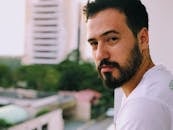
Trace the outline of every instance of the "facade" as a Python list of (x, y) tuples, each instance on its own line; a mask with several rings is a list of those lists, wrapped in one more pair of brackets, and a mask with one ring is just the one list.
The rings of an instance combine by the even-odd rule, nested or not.
[(62, 111), (61, 109), (57, 109), (57, 110), (50, 112), (49, 113), (39, 117), (26, 121), (20, 124), (14, 126), (10, 128), (7, 129), (10, 130), (64, 130), (64, 124), (62, 116)]
[(65, 59), (68, 54), (73, 50), (77, 48), (79, 40), (79, 36), (78, 32), (79, 28), (79, 10), (80, 4), (79, 0), (26, 0), (26, 18), (25, 49), (25, 53), (22, 59), (22, 63), (25, 64), (56, 64), (60, 62)]
[(0, 119), (2, 119), (6, 121), (8, 123), (12, 125), (11, 127), (7, 128), (7, 130), (56, 130), (54, 129), (63, 130), (64, 128), (64, 123), (62, 115), (62, 111), (61, 109), (57, 109), (53, 111), (47, 113), (43, 115), (38, 117), (32, 118), (31, 117), (30, 113), (25, 108), (18, 105), (10, 104), (12, 105), (7, 105), (3, 107), (0, 107)]
[[(94, 125), (92, 127), (95, 128), (95, 123), (90, 124), (91, 114), (91, 105), (97, 103), (101, 96), (102, 95), (98, 92), (90, 89), (78, 91), (59, 91), (57, 94), (48, 96), (42, 97), (37, 96), (37, 91), (32, 90), (18, 89), (6, 89), (0, 88), (0, 119), (4, 120), (8, 123), (12, 125), (12, 126), (7, 128), (6, 130), (64, 130), (68, 124), (64, 121), (65, 117), (72, 120), (77, 121), (83, 122), (80, 126), (76, 125), (76, 130), (83, 129), (84, 127), (87, 128), (91, 127), (90, 125)], [(109, 126), (103, 122), (105, 127)], [(101, 126), (100, 124), (96, 124), (97, 126)], [(0, 129), (4, 127), (0, 126)], [(42, 113), (41, 115), (37, 113)], [(69, 126), (71, 127), (70, 123)]]
[[(56, 94), (54, 95), (47, 96), (41, 97), (37, 96), (38, 92), (33, 90), (17, 89), (6, 89), (0, 88), (0, 119), (11, 125), (11, 127), (9, 127), (5, 130), (64, 130), (64, 128), (63, 109), (70, 109), (74, 107), (75, 105), (75, 100), (73, 97), (69, 96), (61, 96)], [(23, 97), (26, 93), (27, 97)], [(0, 126), (1, 130), (2, 126)], [(61, 107), (64, 106), (66, 107)], [(38, 114), (41, 113), (43, 114)]]

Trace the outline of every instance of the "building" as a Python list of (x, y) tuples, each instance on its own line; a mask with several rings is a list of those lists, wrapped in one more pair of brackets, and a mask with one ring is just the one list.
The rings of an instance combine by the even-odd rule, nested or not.
[[(12, 89), (6, 89), (0, 88), (0, 118), (1, 122), (4, 121), (9, 125), (6, 130), (53, 130), (57, 129), (60, 130), (64, 130), (64, 128), (63, 109), (70, 109), (74, 107), (75, 105), (75, 99), (71, 96), (60, 96), (56, 94), (48, 96), (40, 97), (38, 96), (38, 92), (33, 90), (16, 89), (10, 88)], [(5, 129), (3, 128), (5, 127), (0, 125), (0, 129)]]
[(20, 124), (18, 124), (7, 129), (10, 130), (53, 130), (57, 129), (60, 130), (64, 130), (64, 124), (62, 116), (62, 111), (61, 109), (57, 109), (57, 110), (52, 111), (39, 117), (31, 119), (32, 120), (28, 120)]
[[(91, 106), (96, 103), (97, 103), (101, 96), (102, 95), (98, 92), (93, 90), (88, 89), (79, 91), (61, 91), (56, 94), (50, 95), (46, 93), (40, 97), (38, 91), (22, 89), (20, 88), (16, 89), (12, 88), (6, 89), (0, 88), (0, 120), (4, 120), (11, 125), (7, 127), (7, 130), (56, 130), (54, 129), (60, 130), (64, 130), (64, 129), (68, 124), (64, 121), (66, 118), (75, 121), (80, 121), (80, 125), (76, 125), (76, 129), (80, 127), (84, 130), (83, 128), (86, 124), (89, 128), (88, 124), (90, 122), (91, 118), (91, 111), (92, 107)], [(5, 127), (0, 125), (0, 129)], [(37, 113), (42, 113), (41, 115)], [(105, 125), (107, 126), (107, 122)]]
[(78, 47), (79, 43), (79, 28), (80, 4), (79, 0), (26, 0), (26, 24), (25, 49), (25, 53), (22, 59), (22, 63), (25, 64), (56, 64), (60, 62), (65, 59), (68, 54)]
[[(59, 130), (63, 130), (64, 125), (62, 115), (62, 110), (60, 109), (55, 110), (41, 116), (33, 118), (30, 118), (30, 114), (27, 110), (22, 107), (18, 105), (14, 105), (8, 105), (0, 108), (0, 117), (1, 121), (2, 119), (6, 121), (7, 123), (11, 125), (11, 127), (7, 127), (9, 128), (6, 130), (53, 130), (57, 129)], [(2, 127), (1, 125), (0, 129)]]

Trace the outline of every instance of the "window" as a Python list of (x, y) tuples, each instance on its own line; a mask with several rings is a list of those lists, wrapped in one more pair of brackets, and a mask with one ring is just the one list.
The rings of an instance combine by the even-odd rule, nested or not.
[(48, 130), (48, 124), (44, 124), (42, 127), (42, 130)]

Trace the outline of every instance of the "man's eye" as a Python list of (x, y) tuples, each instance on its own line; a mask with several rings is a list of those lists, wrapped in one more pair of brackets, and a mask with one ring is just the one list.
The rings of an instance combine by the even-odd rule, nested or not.
[(91, 41), (90, 44), (93, 50), (95, 50), (97, 48), (98, 42), (96, 41)]
[(108, 37), (106, 41), (111, 44), (115, 44), (117, 42), (118, 38), (116, 37), (109, 37), (109, 39)]
[(117, 37), (113, 37), (111, 38), (113, 42), (114, 41), (118, 39)]
[(98, 42), (97, 41), (93, 41), (89, 43), (91, 44), (89, 45), (93, 46), (97, 46)]
[(115, 37), (111, 37), (109, 38), (108, 39), (108, 40), (113, 42), (117, 40), (119, 38)]

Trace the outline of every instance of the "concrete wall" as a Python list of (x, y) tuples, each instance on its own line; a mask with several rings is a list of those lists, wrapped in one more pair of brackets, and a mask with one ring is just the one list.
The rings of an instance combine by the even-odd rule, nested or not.
[(54, 111), (39, 117), (25, 122), (10, 128), (7, 130), (32, 130), (36, 129), (38, 130), (42, 130), (42, 126), (46, 124), (48, 125), (48, 130), (64, 130), (64, 124), (62, 116), (62, 110), (59, 109), (59, 110)]

